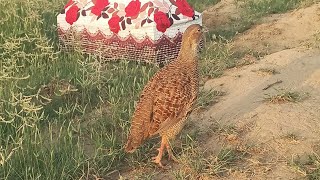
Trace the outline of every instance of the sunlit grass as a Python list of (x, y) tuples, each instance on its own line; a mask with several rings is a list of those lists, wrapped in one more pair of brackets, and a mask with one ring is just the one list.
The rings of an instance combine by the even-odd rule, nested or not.
[(252, 14), (256, 16), (260, 16), (260, 17), (266, 14), (270, 14), (283, 13), (298, 7), (304, 0), (243, 0), (245, 3), (246, 8), (248, 12), (248, 13)]
[[(110, 179), (109, 174), (116, 170), (120, 170), (129, 163), (129, 165), (135, 165), (139, 162), (150, 162), (150, 150), (153, 146), (148, 142), (144, 145), (133, 155), (127, 155), (122, 151), (127, 135), (131, 117), (136, 102), (143, 87), (158, 69), (158, 67), (125, 61), (113, 62), (104, 62), (100, 58), (75, 51), (69, 52), (61, 52), (58, 47), (58, 42), (56, 28), (56, 16), (66, 2), (64, 0), (54, 1), (37, 0), (27, 1), (1, 1), (0, 42), (0, 179), (89, 179), (100, 178)], [(214, 41), (208, 41), (200, 62), (201, 77), (215, 78), (221, 76), (225, 69), (236, 66), (236, 59), (229, 45), (230, 41), (223, 38), (219, 38)], [(234, 150), (226, 150), (217, 155), (218, 161), (213, 164), (201, 159), (200, 166), (194, 167), (197, 171), (199, 167), (223, 165), (222, 170), (235, 160), (227, 157), (233, 157)], [(197, 1), (189, 0), (199, 12), (218, 2), (217, 0)], [(211, 101), (217, 94), (211, 91), (199, 95), (200, 106), (210, 105)], [(186, 161), (193, 151), (186, 146), (181, 155)], [(146, 176), (136, 176), (152, 179), (154, 175)], [(216, 173), (222, 169), (218, 167), (212, 174)]]
[(3, 2), (4, 9), (1, 13), (2, 17), (9, 20), (2, 22), (0, 40), (0, 135), (0, 179), (76, 179), (84, 176), (89, 178), (106, 176), (108, 172), (121, 167), (125, 155), (122, 150), (123, 145), (128, 129), (130, 117), (139, 94), (144, 85), (157, 69), (155, 66), (132, 63), (125, 61), (110, 63), (106, 63), (94, 56), (85, 55), (79, 52), (60, 52), (57, 47), (56, 22), (56, 16), (65, 2), (49, 2), (41, 0), (35, 0), (30, 2), (12, 1)]
[(214, 5), (221, 1), (222, 0), (204, 0), (200, 1), (196, 0), (187, 0), (190, 4), (191, 5), (192, 5), (194, 9), (200, 12), (203, 12), (206, 8)]

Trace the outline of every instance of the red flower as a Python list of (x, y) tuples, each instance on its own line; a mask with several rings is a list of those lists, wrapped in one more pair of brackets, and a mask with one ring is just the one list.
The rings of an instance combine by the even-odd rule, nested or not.
[(71, 25), (76, 21), (77, 21), (78, 17), (78, 13), (79, 9), (78, 6), (74, 5), (66, 12), (66, 18), (65, 18), (67, 22)]
[(108, 22), (109, 27), (112, 32), (117, 33), (120, 31), (120, 27), (119, 23), (120, 21), (120, 17), (117, 15), (116, 15), (112, 17)]
[(74, 3), (74, 1), (73, 0), (69, 0), (68, 3), (64, 6), (64, 10), (65, 9)]
[(102, 10), (108, 5), (109, 5), (109, 1), (107, 0), (96, 0), (96, 2), (92, 9), (91, 10), (92, 13), (98, 16), (100, 15)]
[(169, 28), (171, 25), (170, 21), (167, 16), (164, 12), (158, 11), (158, 12), (154, 14), (154, 20), (156, 24), (156, 27), (158, 31), (165, 32), (167, 28)]
[(138, 0), (134, 1), (131, 1), (125, 9), (126, 15), (126, 17), (134, 17), (138, 15), (140, 10), (141, 2)]
[(178, 8), (182, 14), (189, 17), (193, 17), (194, 15), (194, 11), (192, 7), (188, 4), (186, 0), (176, 0), (176, 4)]

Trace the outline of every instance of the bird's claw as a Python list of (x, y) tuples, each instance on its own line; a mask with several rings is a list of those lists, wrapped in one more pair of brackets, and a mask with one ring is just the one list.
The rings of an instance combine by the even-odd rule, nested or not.
[(158, 156), (154, 157), (152, 157), (153, 162), (157, 164), (158, 164), (159, 167), (164, 168), (166, 167), (164, 166), (163, 166), (161, 162), (161, 158)]

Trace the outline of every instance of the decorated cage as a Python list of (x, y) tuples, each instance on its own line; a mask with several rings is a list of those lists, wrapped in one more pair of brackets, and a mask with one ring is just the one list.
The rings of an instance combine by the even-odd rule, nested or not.
[(162, 64), (171, 60), (177, 57), (179, 52), (183, 33), (187, 27), (193, 24), (202, 24), (202, 17), (200, 13), (195, 11), (185, 0), (84, 0), (69, 0), (61, 12), (57, 17), (57, 22), (59, 39), (59, 43), (62, 50), (70, 50), (76, 48), (86, 53), (98, 55), (106, 60), (112, 60), (125, 59), (150, 63)]

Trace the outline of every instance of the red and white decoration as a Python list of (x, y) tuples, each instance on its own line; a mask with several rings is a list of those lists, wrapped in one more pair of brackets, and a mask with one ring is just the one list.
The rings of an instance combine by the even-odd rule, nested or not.
[(186, 0), (125, 0), (121, 1), (117, 0), (69, 0), (57, 18), (60, 44), (63, 49), (70, 49), (76, 46), (81, 48), (84, 52), (97, 54), (108, 60), (117, 59), (125, 59), (155, 63), (162, 63), (175, 58), (178, 54), (180, 48), (182, 35), (186, 28), (192, 24), (202, 24), (202, 18), (201, 14), (193, 10)]

